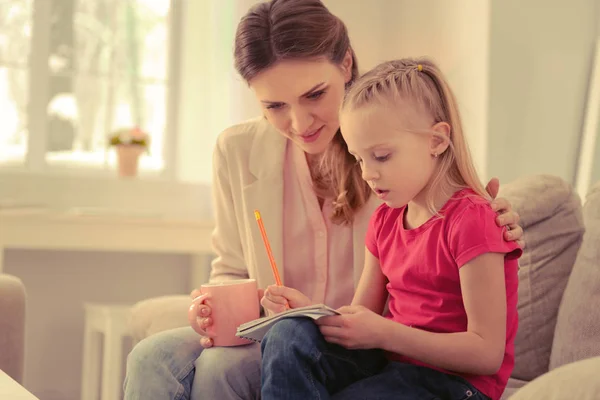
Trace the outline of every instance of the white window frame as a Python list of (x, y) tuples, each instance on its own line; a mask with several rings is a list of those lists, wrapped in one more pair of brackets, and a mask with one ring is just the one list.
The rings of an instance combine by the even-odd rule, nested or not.
[(599, 162), (594, 158), (599, 127), (600, 125), (600, 35), (596, 40), (594, 59), (592, 66), (592, 72), (590, 77), (587, 102), (583, 129), (580, 140), (579, 147), (579, 151), (575, 176), (575, 186), (578, 194), (582, 202), (584, 202), (588, 193), (589, 189), (592, 184), (592, 178), (594, 167), (594, 161)]
[[(51, 2), (44, 0), (33, 0), (32, 28), (28, 72), (28, 105), (27, 112), (28, 124), (27, 149), (24, 163), (0, 165), (0, 173), (30, 174), (104, 177), (115, 176), (116, 171), (105, 166), (67, 165), (54, 165), (46, 163), (47, 121), (47, 102), (50, 78), (49, 58), (50, 54)], [(183, 11), (184, 0), (171, 0), (168, 24), (169, 51), (167, 65), (167, 99), (163, 150), (164, 168), (159, 171), (139, 170), (139, 176), (146, 178), (154, 178), (172, 180), (176, 179), (176, 159), (178, 135), (178, 109), (177, 105), (180, 94), (180, 72)]]

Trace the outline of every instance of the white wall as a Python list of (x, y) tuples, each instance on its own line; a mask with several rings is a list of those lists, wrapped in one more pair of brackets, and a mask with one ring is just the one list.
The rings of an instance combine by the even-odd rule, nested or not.
[(555, 174), (573, 183), (578, 145), (581, 132), (596, 31), (599, 0), (530, 0), (525, 2), (518, 0), (492, 1), (490, 80), (488, 169), (490, 174), (498, 176), (504, 183), (523, 175), (543, 173)]
[(408, 0), (390, 1), (386, 5), (383, 36), (381, 40), (382, 59), (428, 56), (434, 60), (445, 75), (457, 98), (465, 132), (475, 164), (482, 179), (486, 176), (487, 125), (488, 113), (485, 100), (488, 96), (489, 42), (490, 0), (455, 0), (450, 2), (437, 0), (414, 1)]
[(324, 0), (323, 3), (346, 24), (353, 48), (357, 56), (359, 68), (360, 72), (365, 72), (386, 59), (386, 41), (382, 40), (385, 36), (386, 30), (390, 20), (390, 15), (388, 12), (395, 2), (394, 0), (379, 0), (366, 7), (364, 2), (357, 0)]
[(177, 178), (182, 181), (210, 183), (212, 168), (212, 151), (217, 135), (229, 126), (244, 120), (260, 115), (260, 109), (247, 85), (238, 75), (233, 66), (233, 46), (236, 27), (243, 14), (257, 1), (250, 0), (206, 1), (184, 0), (185, 13), (183, 31), (183, 57), (181, 65), (182, 89), (180, 94), (179, 115), (180, 136), (178, 148), (178, 159)]
[[(207, 151), (213, 141), (213, 121), (209, 110), (211, 97), (206, 95), (212, 92), (211, 80), (206, 78), (211, 76), (213, 63), (207, 63), (206, 60), (211, 58), (213, 50), (211, 41), (206, 38), (213, 36), (213, 29), (210, 20), (212, 10), (212, 1), (193, 1), (187, 0), (183, 3), (183, 24), (181, 28), (182, 35), (180, 74), (181, 79), (178, 109), (178, 127), (177, 166), (176, 175), (178, 179), (191, 182), (203, 181), (207, 183), (211, 172), (211, 153)], [(200, 179), (201, 176), (208, 179)]]

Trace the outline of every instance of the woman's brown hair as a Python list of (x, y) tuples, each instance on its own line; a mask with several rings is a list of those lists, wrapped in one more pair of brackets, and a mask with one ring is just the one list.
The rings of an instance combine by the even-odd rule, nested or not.
[[(249, 82), (260, 73), (282, 60), (324, 58), (337, 65), (341, 64), (349, 51), (352, 55), (352, 77), (349, 84), (358, 77), (358, 68), (355, 56), (352, 50), (346, 27), (342, 21), (330, 12), (320, 0), (273, 0), (254, 5), (238, 24), (235, 40), (234, 59), (235, 68), (245, 81)], [(315, 191), (319, 194), (333, 195), (334, 200), (333, 221), (340, 224), (352, 222), (355, 212), (363, 206), (368, 199), (371, 192), (369, 187), (361, 178), (361, 171), (354, 158), (349, 154), (339, 129), (320, 164), (320, 179), (315, 180)]]

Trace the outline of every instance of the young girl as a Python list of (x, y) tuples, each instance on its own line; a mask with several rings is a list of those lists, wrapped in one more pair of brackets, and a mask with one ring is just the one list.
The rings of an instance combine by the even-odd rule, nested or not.
[[(503, 240), (503, 229), (494, 224), (495, 214), (490, 205), (490, 198), (477, 177), (463, 132), (455, 98), (438, 68), (430, 60), (404, 60), (385, 62), (360, 78), (345, 96), (340, 117), (341, 131), (351, 153), (362, 167), (362, 177), (384, 203), (374, 212), (366, 236), (365, 266), (352, 305), (338, 309), (343, 315), (323, 318), (316, 323), (309, 319), (287, 319), (275, 324), (262, 341), (262, 399), (323, 399), (332, 397), (343, 399), (500, 399), (514, 364), (513, 343), (517, 328), (518, 244)], [(285, 302), (268, 289), (266, 295), (273, 303)], [(336, 203), (343, 207), (343, 197)], [(383, 313), (387, 301), (389, 310)]]

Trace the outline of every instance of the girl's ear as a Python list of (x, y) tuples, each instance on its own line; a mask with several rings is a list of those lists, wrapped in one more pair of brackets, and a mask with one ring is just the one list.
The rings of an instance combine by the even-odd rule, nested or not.
[(450, 144), (450, 138), (451, 128), (449, 124), (445, 122), (439, 122), (432, 127), (433, 133), (430, 140), (430, 151), (432, 156), (436, 157), (442, 154), (446, 151)]

